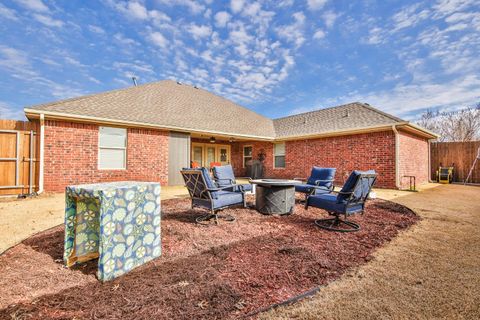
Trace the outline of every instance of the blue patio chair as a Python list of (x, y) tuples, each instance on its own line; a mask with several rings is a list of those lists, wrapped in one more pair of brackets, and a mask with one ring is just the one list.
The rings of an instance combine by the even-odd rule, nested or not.
[[(329, 193), (334, 190), (334, 179), (336, 171), (336, 168), (324, 168), (313, 166), (310, 176), (307, 180), (305, 184), (301, 184), (295, 185), (295, 192), (305, 193), (305, 201), (310, 194), (316, 194)], [(297, 178), (293, 178), (296, 180), (300, 180), (305, 181), (305, 179)]]
[(224, 190), (238, 186), (230, 185), (227, 187), (219, 187), (212, 181), (206, 168), (201, 168), (197, 169), (184, 169), (180, 171), (183, 177), (192, 202), (191, 205), (192, 209), (196, 207), (201, 207), (210, 211), (210, 212), (195, 219), (198, 224), (207, 224), (213, 220), (217, 225), (220, 218), (228, 222), (232, 222), (235, 221), (235, 217), (228, 215), (219, 215), (217, 212), (228, 207), (242, 205), (244, 208), (246, 205), (244, 192), (234, 192)]
[[(373, 169), (368, 171), (353, 171), (340, 191), (336, 192), (319, 194), (313, 194), (308, 196), (305, 205), (306, 210), (310, 206), (326, 210), (331, 215), (335, 216), (334, 218), (320, 219), (315, 221), (316, 225), (326, 230), (344, 232), (360, 231), (360, 226), (356, 223), (347, 220), (348, 216), (357, 213), (364, 214), (365, 203), (377, 176)], [(340, 219), (340, 215), (345, 215), (344, 220)]]
[(252, 191), (252, 184), (238, 184), (237, 186), (232, 166), (230, 165), (225, 165), (223, 166), (217, 166), (212, 168), (213, 175), (214, 179), (218, 186), (223, 188), (228, 186), (232, 188), (228, 191), (244, 191), (242, 192)]

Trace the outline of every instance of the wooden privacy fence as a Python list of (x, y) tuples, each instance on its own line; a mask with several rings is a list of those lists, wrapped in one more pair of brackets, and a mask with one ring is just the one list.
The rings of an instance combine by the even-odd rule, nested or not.
[[(480, 145), (480, 141), (471, 141), (467, 142), (435, 142), (431, 144), (431, 159), (432, 179), (436, 180), (436, 172), (439, 166), (454, 166), (454, 172), (453, 181), (458, 182), (464, 182), (477, 156)], [(480, 183), (480, 161), (477, 161), (477, 163), (468, 182), (471, 183)]]
[(38, 127), (37, 123), (10, 120), (0, 120), (0, 196), (7, 195), (21, 195), (30, 194), (37, 191), (38, 185), (38, 168), (39, 158)]

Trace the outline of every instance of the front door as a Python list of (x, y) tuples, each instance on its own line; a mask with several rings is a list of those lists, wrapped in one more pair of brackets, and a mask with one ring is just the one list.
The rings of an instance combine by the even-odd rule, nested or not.
[(196, 162), (200, 166), (210, 168), (211, 164), (216, 162), (222, 165), (230, 164), (231, 158), (230, 149), (230, 145), (225, 145), (202, 143), (192, 143), (191, 155), (192, 161)]

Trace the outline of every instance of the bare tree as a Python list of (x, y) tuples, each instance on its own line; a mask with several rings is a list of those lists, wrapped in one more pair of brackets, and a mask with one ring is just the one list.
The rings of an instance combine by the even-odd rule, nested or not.
[(471, 141), (480, 139), (480, 102), (474, 107), (469, 107), (453, 112), (443, 112), (428, 110), (423, 113), (417, 124), (440, 135), (439, 141)]

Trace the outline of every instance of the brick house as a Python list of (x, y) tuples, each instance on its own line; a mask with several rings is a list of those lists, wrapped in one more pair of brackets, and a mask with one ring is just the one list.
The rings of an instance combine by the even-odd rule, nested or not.
[(40, 190), (61, 191), (70, 184), (123, 180), (158, 181), (165, 185), (183, 184), (178, 170), (194, 161), (208, 168), (212, 162), (224, 164), (231, 163), (238, 176), (245, 176), (245, 164), (261, 155), (264, 159), (265, 176), (288, 178), (308, 176), (312, 165), (337, 168), (336, 184), (341, 185), (352, 170), (375, 169), (379, 174), (377, 187), (402, 188), (409, 181), (403, 176), (414, 175), (418, 184), (427, 182), (429, 169), (429, 141), (436, 138), (435, 134), (406, 121), (385, 113), (364, 103), (353, 103), (272, 120), (199, 88), (167, 80), (25, 108), (26, 116), (32, 121), (40, 121)]

